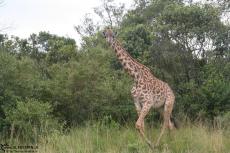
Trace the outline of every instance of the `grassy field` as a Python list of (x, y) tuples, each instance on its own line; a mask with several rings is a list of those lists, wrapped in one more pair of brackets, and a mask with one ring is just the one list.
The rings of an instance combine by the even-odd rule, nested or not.
[[(65, 134), (57, 132), (55, 132), (51, 135), (47, 137), (42, 139), (39, 143), (39, 153), (150, 153), (151, 151), (148, 147), (142, 140), (133, 126), (120, 127), (115, 125), (111, 126), (104, 126), (97, 124), (88, 124), (88, 125), (70, 130), (69, 132)], [(184, 125), (179, 129), (173, 131), (169, 133), (165, 133), (164, 137), (162, 138), (161, 145), (153, 152), (160, 153), (230, 153), (230, 131), (217, 128), (213, 129), (207, 128), (206, 126), (199, 124), (195, 125), (187, 124), (189, 125)], [(154, 143), (159, 135), (159, 128), (150, 127), (146, 131), (149, 137)]]

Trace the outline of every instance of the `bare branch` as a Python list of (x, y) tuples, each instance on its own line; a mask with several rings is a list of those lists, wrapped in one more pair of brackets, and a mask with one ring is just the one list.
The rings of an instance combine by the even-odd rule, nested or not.
[(119, 26), (121, 22), (121, 20), (124, 14), (125, 9), (125, 5), (122, 3), (123, 4), (118, 4), (114, 3), (114, 0), (102, 0), (102, 5), (98, 7), (94, 8), (95, 15), (96, 14), (97, 14), (107, 26)]

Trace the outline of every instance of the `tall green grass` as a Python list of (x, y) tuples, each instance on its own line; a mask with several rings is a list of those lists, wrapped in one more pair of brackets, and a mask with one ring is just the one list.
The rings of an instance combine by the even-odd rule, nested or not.
[[(85, 126), (72, 129), (67, 133), (65, 134), (58, 132), (54, 132), (47, 137), (42, 138), (39, 144), (39, 153), (148, 153), (152, 152), (149, 148), (140, 137), (138, 133), (133, 126), (129, 126), (121, 127), (117, 125), (110, 126), (106, 126), (99, 124), (88, 124)], [(226, 129), (210, 128), (201, 124), (186, 124), (178, 129), (171, 132), (166, 132), (163, 137), (160, 146), (156, 148), (154, 152), (159, 153), (230, 153), (230, 131)], [(149, 138), (154, 142), (155, 142), (160, 132), (160, 128), (152, 128), (146, 128), (146, 132)]]

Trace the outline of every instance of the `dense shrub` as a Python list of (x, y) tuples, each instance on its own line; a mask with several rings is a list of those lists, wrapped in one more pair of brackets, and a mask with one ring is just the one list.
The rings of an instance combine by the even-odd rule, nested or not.
[(57, 120), (51, 115), (52, 109), (51, 105), (49, 103), (45, 103), (37, 100), (31, 99), (27, 99), (24, 101), (17, 101), (16, 103), (16, 107), (8, 110), (5, 110), (5, 114), (6, 116), (5, 120), (10, 126), (10, 133), (11, 139), (16, 137), (22, 140), (30, 142), (36, 142), (38, 137), (45, 136), (51, 133), (55, 130), (61, 130), (60, 124), (58, 124)]

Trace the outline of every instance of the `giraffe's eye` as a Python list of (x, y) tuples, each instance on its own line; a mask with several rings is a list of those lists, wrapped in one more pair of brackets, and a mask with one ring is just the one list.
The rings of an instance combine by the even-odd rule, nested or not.
[(106, 34), (103, 30), (102, 34), (106, 39)]

